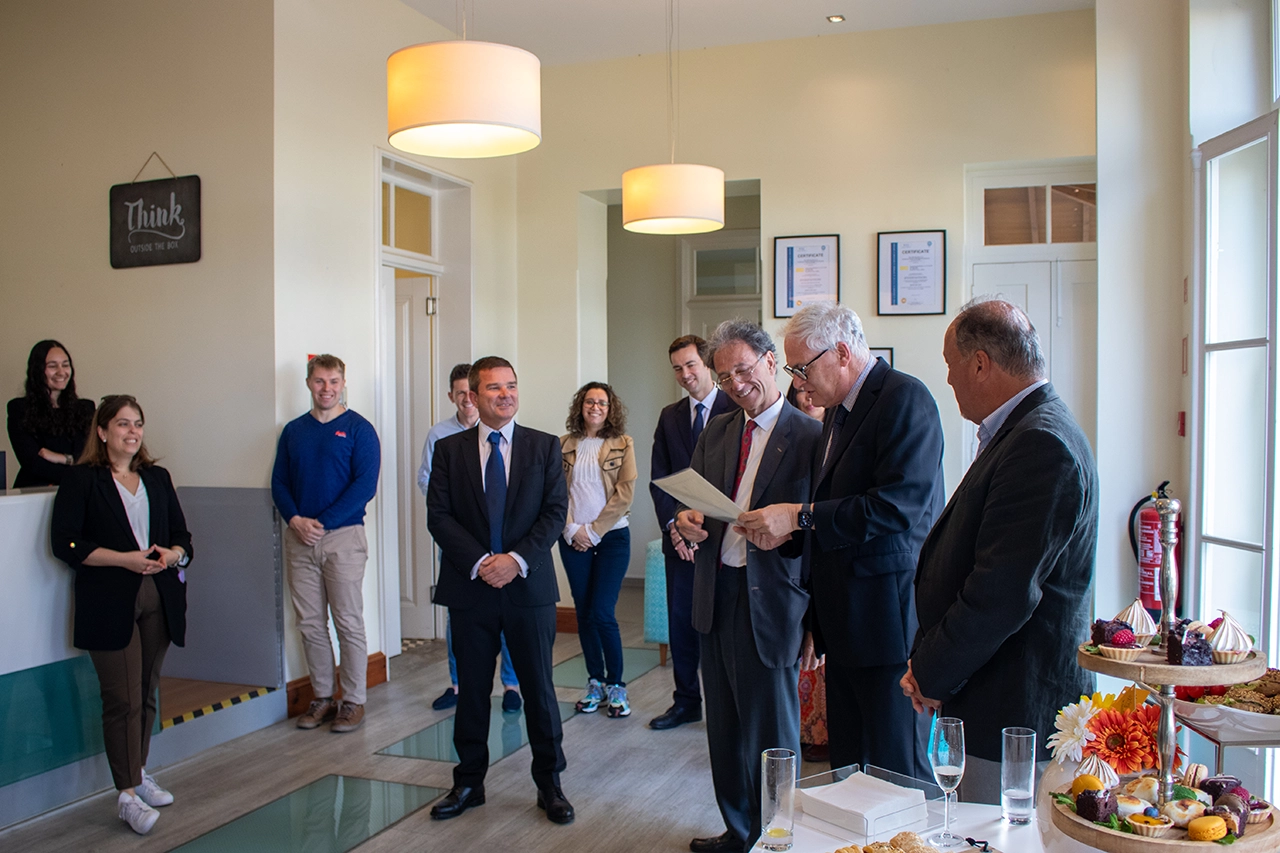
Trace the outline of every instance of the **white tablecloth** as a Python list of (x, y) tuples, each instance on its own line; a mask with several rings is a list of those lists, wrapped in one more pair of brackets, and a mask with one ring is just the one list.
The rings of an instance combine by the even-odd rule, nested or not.
[[(987, 841), (995, 848), (1005, 853), (1044, 853), (1039, 831), (1035, 821), (1025, 826), (1010, 826), (1002, 820), (1000, 806), (978, 804), (960, 803), (955, 808), (952, 818), (952, 832), (957, 835)], [(798, 813), (794, 831), (794, 844), (791, 853), (828, 853), (846, 845), (848, 841), (826, 834), (805, 823), (804, 816)], [(929, 835), (938, 830), (929, 830)]]

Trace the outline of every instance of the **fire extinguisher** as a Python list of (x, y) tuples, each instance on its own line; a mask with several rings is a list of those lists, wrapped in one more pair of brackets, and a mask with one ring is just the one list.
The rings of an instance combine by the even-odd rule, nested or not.
[[(1162, 549), (1159, 536), (1161, 522), (1160, 517), (1154, 506), (1156, 498), (1167, 498), (1166, 488), (1170, 481), (1163, 481), (1152, 494), (1141, 499), (1132, 509), (1129, 520), (1129, 532), (1131, 544), (1139, 571), (1139, 595), (1143, 607), (1153, 613), (1153, 617), (1158, 619), (1162, 606), (1160, 587), (1160, 571), (1162, 559)], [(1172, 555), (1173, 571), (1179, 570), (1176, 550)], [(1180, 530), (1181, 523), (1179, 518), (1177, 522)]]

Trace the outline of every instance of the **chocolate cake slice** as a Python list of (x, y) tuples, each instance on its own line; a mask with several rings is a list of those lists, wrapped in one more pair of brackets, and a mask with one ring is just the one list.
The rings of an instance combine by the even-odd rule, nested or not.
[(1117, 813), (1118, 804), (1116, 795), (1108, 790), (1086, 790), (1077, 795), (1076, 806), (1077, 815), (1087, 820), (1097, 822), (1105, 821), (1111, 815)]
[(1111, 644), (1115, 634), (1121, 630), (1133, 630), (1131, 625), (1121, 620), (1104, 620), (1098, 619), (1093, 625), (1091, 631), (1091, 645)]

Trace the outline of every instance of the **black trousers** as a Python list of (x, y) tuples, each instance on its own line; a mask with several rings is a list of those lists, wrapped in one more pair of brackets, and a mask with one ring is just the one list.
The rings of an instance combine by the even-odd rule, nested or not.
[(692, 627), (692, 612), (694, 563), (682, 560), (677, 556), (665, 555), (666, 590), (668, 619), (668, 641), (674, 680), (673, 705), (682, 708), (701, 708), (702, 698), (698, 673), (701, 649), (701, 642), (698, 632)]
[(840, 666), (828, 654), (825, 667), (828, 735), (831, 766), (836, 768), (854, 764), (869, 764), (923, 780), (932, 780), (932, 773), (927, 757), (929, 715), (915, 713), (910, 700), (902, 692), (899, 682), (906, 670), (906, 663), (875, 667)]
[(552, 649), (555, 638), (555, 604), (522, 607), (512, 604), (502, 590), (485, 589), (477, 606), (463, 610), (449, 608), (458, 681), (458, 701), (454, 726), (454, 744), (460, 760), (454, 771), (454, 784), (473, 788), (483, 783), (489, 764), (488, 734), (495, 667), (500, 651), (500, 634), (504, 633), (524, 702), (524, 714), (532, 754), (531, 773), (538, 788), (557, 785), (566, 763), (562, 748), (562, 729), (552, 677)]
[(123, 790), (140, 785), (149, 750), (149, 743), (157, 712), (156, 693), (163, 661), (171, 642), (162, 602), (152, 577), (143, 578), (134, 606), (134, 629), (129, 644), (122, 650), (88, 652), (99, 678), (103, 715), (104, 746), (116, 790)]
[(792, 750), (800, 758), (800, 714), (798, 688), (799, 663), (780, 669), (767, 668), (760, 659), (751, 625), (747, 582), (743, 568), (722, 567), (716, 575), (715, 604), (712, 633), (702, 636), (702, 667), (706, 706), (706, 722), (715, 796), (727, 828), (750, 850), (761, 831), (761, 753), (766, 749), (780, 747)]

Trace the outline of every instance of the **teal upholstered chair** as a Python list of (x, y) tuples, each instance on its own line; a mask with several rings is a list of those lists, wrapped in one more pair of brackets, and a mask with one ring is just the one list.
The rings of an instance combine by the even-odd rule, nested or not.
[(660, 665), (666, 666), (669, 639), (666, 589), (665, 566), (661, 540), (654, 540), (647, 543), (644, 582), (644, 638), (646, 642), (659, 644)]

